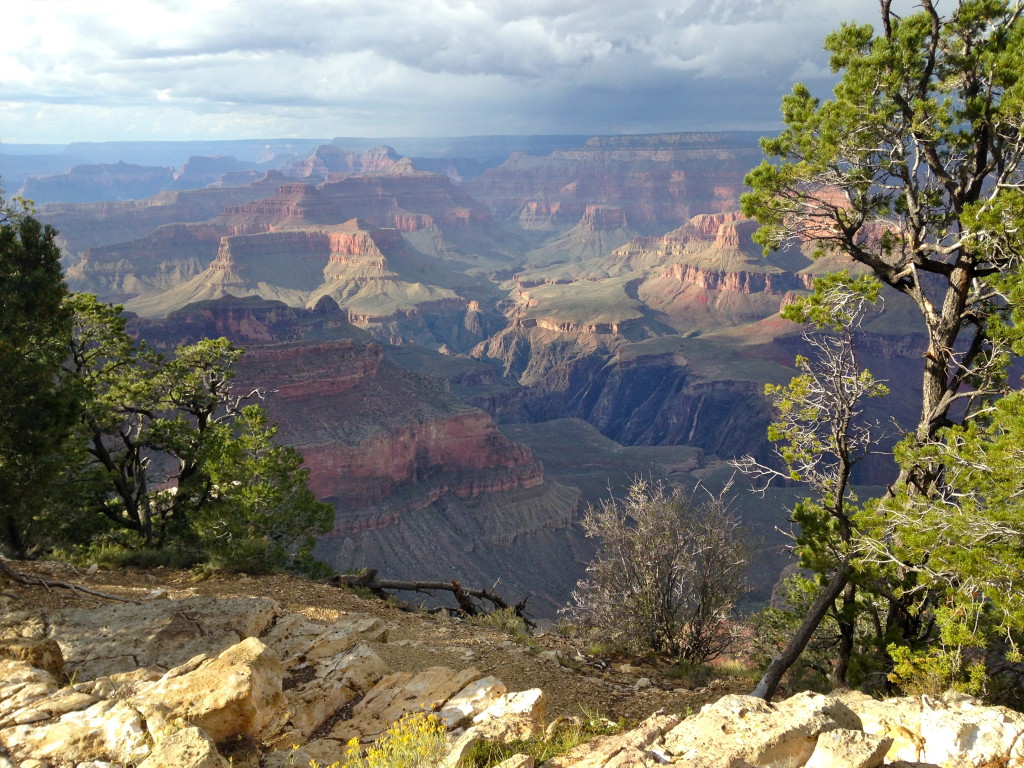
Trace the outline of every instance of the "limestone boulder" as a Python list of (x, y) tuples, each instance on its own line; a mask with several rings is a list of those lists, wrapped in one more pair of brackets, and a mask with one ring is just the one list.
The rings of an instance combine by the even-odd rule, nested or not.
[(345, 614), (330, 625), (314, 622), (300, 614), (288, 614), (280, 619), (261, 639), (276, 652), (286, 666), (290, 666), (297, 662), (331, 658), (347, 651), (358, 642), (383, 642), (387, 636), (387, 629), (378, 618), (361, 614)]
[(699, 713), (683, 721), (665, 735), (665, 750), (675, 760), (684, 762), (693, 768), (730, 768), (733, 759), (741, 759), (755, 765), (802, 765), (810, 758), (820, 734), (842, 727), (828, 712), (833, 702), (822, 696), (815, 702), (804, 701), (784, 709), (778, 709), (760, 699), (748, 696), (728, 695), (716, 702), (705, 706)]
[(331, 658), (311, 661), (302, 666), (290, 670), (284, 682), (285, 692), (291, 717), (291, 726), (303, 737), (307, 737), (340, 708), (367, 692), (388, 672), (385, 662), (368, 646), (358, 645), (347, 652)]
[(804, 768), (833, 768), (838, 765), (847, 768), (877, 768), (882, 764), (884, 757), (893, 742), (891, 738), (866, 734), (861, 731), (837, 729), (821, 734), (818, 738), (813, 753)]
[(471, 730), (476, 731), (483, 739), (505, 743), (529, 739), (543, 734), (545, 730), (543, 723), (532, 718), (520, 715), (510, 714), (500, 718), (493, 718), (472, 726)]
[(0, 730), (0, 746), (23, 765), (29, 760), (51, 761), (55, 763), (76, 765), (88, 761), (108, 761), (120, 764), (135, 763), (146, 757), (150, 750), (150, 739), (140, 712), (124, 702), (101, 701), (84, 710), (69, 713), (50, 723), (20, 725)]
[(449, 729), (453, 729), (467, 725), (471, 719), (482, 712), (493, 704), (501, 697), (507, 693), (507, 687), (495, 677), (489, 676), (472, 682), (452, 697), (437, 714)]
[(949, 768), (979, 768), (983, 766), (1024, 764), (1024, 746), (1021, 742), (1024, 735), (1024, 714), (1001, 707), (989, 707), (970, 697), (948, 696), (943, 699), (923, 697), (919, 733), (922, 744), (922, 762), (933, 763)]
[(217, 750), (215, 745), (208, 735), (198, 728), (189, 726), (168, 734), (157, 742), (148, 757), (139, 764), (137, 768), (229, 768), (230, 764)]
[(869, 735), (883, 737), (891, 739), (891, 744), (884, 758), (887, 763), (902, 761), (909, 762), (917, 762), (921, 760), (923, 743), (920, 736), (920, 721), (922, 708), (920, 698), (902, 698), (878, 700), (858, 691), (846, 690), (830, 694), (855, 713), (860, 721), (859, 729)]
[[(158, 681), (167, 671), (151, 667), (141, 667), (123, 672), (102, 676), (94, 680), (78, 683), (74, 686), (75, 690), (104, 698), (126, 698), (134, 694), (143, 684)], [(196, 658), (206, 658), (204, 655)]]
[(72, 712), (83, 710), (98, 702), (97, 697), (77, 691), (72, 688), (62, 688), (45, 697), (36, 699), (20, 709), (16, 709), (4, 716), (0, 717), (0, 729), (11, 725), (21, 725), (50, 720)]
[(364, 743), (371, 741), (404, 715), (412, 712), (441, 709), (451, 697), (482, 676), (478, 670), (471, 668), (457, 672), (448, 667), (432, 667), (415, 674), (404, 672), (393, 673), (382, 678), (353, 709), (351, 719), (340, 723), (328, 734), (330, 738), (344, 742), (355, 737)]
[(475, 745), (485, 739), (484, 733), (478, 728), (474, 726), (467, 729), (457, 736), (451, 743), (447, 754), (442, 762), (442, 768), (457, 768), (462, 762), (464, 757), (468, 755)]
[(651, 766), (669, 762), (662, 745), (664, 736), (683, 721), (681, 715), (656, 714), (644, 721), (635, 729), (619, 734), (597, 738), (545, 763), (545, 768), (597, 768), (610, 765), (625, 766)]
[(232, 646), (213, 659), (201, 657), (169, 672), (160, 680), (144, 686), (128, 701), (143, 713), (151, 732), (160, 735), (179, 728), (182, 722), (193, 724), (203, 729), (216, 742), (235, 736), (247, 736), (259, 741), (268, 739), (288, 721), (288, 704), (282, 689), (284, 670), (275, 653), (257, 638), (249, 638)]
[(546, 696), (542, 689), (537, 688), (513, 693), (506, 693), (485, 709), (473, 717), (472, 721), (476, 726), (492, 720), (502, 720), (512, 718), (524, 718), (539, 723), (543, 723), (546, 712)]
[(51, 638), (32, 638), (0, 641), (0, 659), (5, 659), (25, 661), (33, 667), (47, 671), (55, 678), (61, 678), (64, 673), (64, 658), (58, 642)]
[(50, 673), (34, 667), (26, 661), (0, 659), (0, 725), (9, 722), (14, 714), (54, 694), (58, 689), (57, 682)]

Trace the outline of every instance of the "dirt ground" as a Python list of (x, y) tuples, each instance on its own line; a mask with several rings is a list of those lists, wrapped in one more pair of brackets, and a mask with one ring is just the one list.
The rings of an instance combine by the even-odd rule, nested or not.
[[(317, 582), (281, 575), (215, 575), (199, 580), (193, 572), (156, 569), (83, 570), (59, 563), (10, 563), (20, 573), (61, 581), (135, 600), (144, 600), (161, 590), (169, 597), (246, 595), (272, 598), (287, 610), (301, 612), (316, 620), (331, 621), (342, 613), (365, 613), (377, 616), (390, 626), (388, 642), (374, 647), (394, 671), (417, 671), (436, 664), (458, 669), (472, 666), (503, 681), (510, 691), (541, 687), (548, 696), (548, 717), (598, 715), (614, 720), (639, 721), (656, 711), (691, 712), (727, 693), (749, 693), (754, 684), (749, 678), (725, 677), (697, 686), (668, 674), (668, 661), (595, 657), (581, 641), (563, 637), (553, 631), (541, 632), (524, 639), (463, 619), (404, 610), (393, 602), (363, 598), (325, 582)], [(103, 599), (77, 590), (10, 583), (4, 587), (3, 611), (99, 606)]]

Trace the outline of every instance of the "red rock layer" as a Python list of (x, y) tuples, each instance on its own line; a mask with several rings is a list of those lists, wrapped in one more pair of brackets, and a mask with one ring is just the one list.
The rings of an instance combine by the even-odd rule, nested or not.
[[(310, 486), (319, 497), (331, 500), (339, 511), (337, 532), (350, 532), (346, 526), (366, 527), (366, 521), (346, 521), (344, 510), (374, 505), (394, 496), (407, 497), (406, 508), (421, 508), (449, 493), (461, 498), (475, 498), (485, 493), (532, 487), (543, 483), (543, 469), (527, 448), (504, 437), (486, 413), (456, 401), (435, 383), (383, 362), (380, 345), (343, 340), (321, 344), (251, 349), (240, 362), (239, 388), (261, 386), (273, 391), (265, 403), (273, 419), (281, 422), (281, 439), (301, 450), (310, 473)], [(378, 516), (372, 525), (388, 524)]]
[(447, 177), (431, 174), (354, 176), (315, 185), (298, 183), (282, 185), (274, 195), (258, 202), (229, 208), (225, 212), (224, 222), (236, 233), (288, 226), (336, 224), (357, 217), (377, 227), (387, 228), (396, 227), (408, 231), (412, 228), (432, 225), (462, 227), (485, 223), (490, 220), (490, 213), (452, 185)]

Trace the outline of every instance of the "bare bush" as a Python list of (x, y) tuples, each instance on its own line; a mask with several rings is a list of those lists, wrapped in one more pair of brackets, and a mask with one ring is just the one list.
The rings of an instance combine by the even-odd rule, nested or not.
[(745, 574), (748, 558), (739, 519), (727, 509), (721, 497), (710, 497), (699, 503), (681, 491), (637, 478), (624, 498), (612, 498), (588, 509), (581, 523), (587, 535), (602, 542), (595, 559), (587, 568), (589, 578), (578, 583), (570, 611), (576, 621), (600, 629), (607, 639), (635, 651), (657, 651), (698, 662), (712, 660), (726, 650), (732, 641), (729, 618), (736, 602), (746, 589)]

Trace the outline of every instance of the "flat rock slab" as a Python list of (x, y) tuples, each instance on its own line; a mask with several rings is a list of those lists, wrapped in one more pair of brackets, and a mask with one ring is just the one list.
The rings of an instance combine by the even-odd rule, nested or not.
[(140, 604), (117, 603), (88, 609), (69, 609), (48, 614), (48, 634), (59, 642), (64, 657), (66, 673), (80, 680), (89, 680), (139, 667), (152, 667), (167, 671), (200, 654), (214, 656), (245, 638), (261, 636), (283, 612), (274, 600), (255, 597), (236, 597), (215, 599), (194, 597), (180, 600), (157, 600)]

